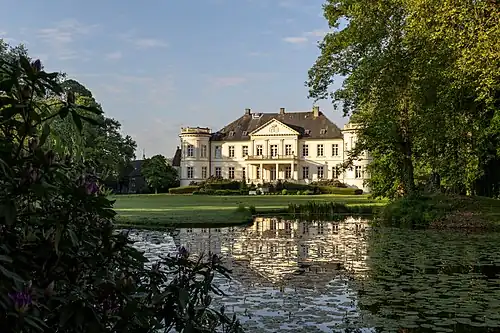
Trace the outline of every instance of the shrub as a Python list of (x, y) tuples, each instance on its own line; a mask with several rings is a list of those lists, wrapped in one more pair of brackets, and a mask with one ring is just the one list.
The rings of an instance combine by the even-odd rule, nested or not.
[[(100, 175), (95, 174), (91, 162), (84, 163), (76, 156), (58, 154), (48, 148), (53, 144), (48, 121), (56, 117), (64, 118), (70, 115), (76, 129), (81, 130), (83, 126), (98, 126), (92, 119), (82, 115), (82, 109), (95, 114), (98, 110), (76, 105), (71, 91), (64, 100), (58, 74), (44, 72), (39, 61), (31, 63), (24, 56), (10, 63), (0, 57), (0, 149), (1, 170), (0, 175), (0, 242), (0, 320), (3, 332), (52, 332), (69, 333), (102, 332), (108, 333), (165, 331), (172, 326), (178, 331), (215, 331), (217, 326), (223, 331), (239, 331), (239, 325), (221, 312), (210, 307), (213, 275), (218, 272), (227, 276), (227, 272), (216, 255), (201, 261), (192, 260), (182, 247), (177, 254), (151, 264), (143, 253), (134, 248), (126, 233), (117, 233), (114, 227), (113, 203), (102, 189)], [(46, 101), (47, 96), (57, 97), (58, 102)]]
[(347, 185), (343, 183), (336, 179), (323, 179), (325, 180), (321, 180), (313, 182), (312, 185), (317, 186), (329, 186), (341, 188), (347, 188)]
[(287, 189), (283, 189), (281, 192), (282, 195), (287, 195), (288, 193)]
[(388, 226), (395, 227), (401, 227), (418, 229), (422, 229), (428, 227), (430, 223), (446, 215), (446, 213), (453, 209), (453, 202), (444, 202), (440, 203), (429, 196), (413, 196), (411, 197), (405, 197), (394, 201), (388, 204), (381, 212), (381, 219), (378, 220), (378, 223)]
[(196, 191), (198, 191), (199, 187), (190, 185), (191, 186), (187, 186), (171, 188), (169, 190), (170, 195), (171, 194), (191, 194)]
[(311, 186), (307, 184), (303, 184), (287, 182), (283, 182), (282, 185), (284, 189), (295, 191), (304, 191), (312, 188)]
[(352, 195), (358, 195), (363, 194), (363, 190), (359, 189), (349, 188), (342, 188), (330, 186), (318, 186), (318, 192), (322, 194), (331, 194)]

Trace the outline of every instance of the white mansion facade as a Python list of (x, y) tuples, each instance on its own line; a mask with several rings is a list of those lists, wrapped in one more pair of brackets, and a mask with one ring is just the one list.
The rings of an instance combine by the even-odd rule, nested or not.
[(365, 153), (354, 163), (353, 167), (341, 173), (339, 167), (347, 157), (347, 152), (354, 147), (356, 140), (356, 127), (351, 124), (346, 124), (342, 130), (329, 120), (316, 106), (310, 112), (287, 112), (282, 107), (279, 113), (253, 113), (247, 108), (244, 115), (217, 132), (211, 132), (210, 128), (192, 127), (181, 128), (180, 138), (181, 144), (180, 181), (182, 186), (188, 185), (192, 182), (199, 182), (211, 176), (218, 176), (228, 179), (245, 180), (249, 183), (273, 182), (278, 180), (302, 183), (308, 183), (323, 179), (337, 179), (351, 187), (359, 188), (368, 191), (364, 183), (368, 176), (366, 168), (370, 161), (369, 155)]

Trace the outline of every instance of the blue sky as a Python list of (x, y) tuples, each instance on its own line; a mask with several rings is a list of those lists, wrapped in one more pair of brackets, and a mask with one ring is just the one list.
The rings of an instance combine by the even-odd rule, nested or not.
[[(18, 0), (14, 2), (3, 0), (6, 10), (0, 12), (0, 36), (12, 44), (25, 43), (31, 56), (40, 58), (48, 70), (64, 72), (90, 89), (108, 115), (122, 122), (123, 132), (131, 135), (138, 143), (137, 155), (141, 157), (143, 148), (148, 156), (159, 153), (171, 157), (179, 141), (178, 134), (181, 126), (208, 126), (215, 131), (243, 114), (246, 107), (259, 112), (277, 112), (281, 106), (290, 111), (303, 111), (311, 109), (313, 101), (307, 98), (307, 89), (304, 85), (308, 71), (319, 53), (317, 43), (328, 29), (327, 23), (322, 17), (322, 0), (198, 0), (194, 1), (160, 0), (130, 1), (106, 0), (97, 1), (55, 0)], [(334, 111), (329, 101), (319, 102), (322, 111), (341, 127), (346, 121), (339, 111)]]

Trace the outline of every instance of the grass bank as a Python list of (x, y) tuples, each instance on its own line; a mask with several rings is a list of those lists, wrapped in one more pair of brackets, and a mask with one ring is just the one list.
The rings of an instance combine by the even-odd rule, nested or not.
[(399, 227), (403, 227), (415, 229), (479, 229), (486, 230), (500, 228), (500, 200), (485, 197), (433, 194), (400, 199), (390, 203), (383, 209), (377, 223), (383, 226)]
[(257, 214), (268, 215), (280, 212), (287, 208), (289, 204), (305, 204), (312, 201), (317, 202), (330, 202), (343, 203), (349, 206), (383, 206), (385, 201), (371, 199), (366, 195), (319, 195), (297, 196), (207, 196), (158, 194), (156, 195), (123, 195), (112, 197), (116, 201), (114, 207), (118, 214), (117, 221), (119, 225), (126, 227), (159, 228), (175, 225), (189, 226), (200, 225), (215, 226), (219, 227), (249, 223), (251, 219), (249, 212), (236, 211), (238, 206), (255, 207)]

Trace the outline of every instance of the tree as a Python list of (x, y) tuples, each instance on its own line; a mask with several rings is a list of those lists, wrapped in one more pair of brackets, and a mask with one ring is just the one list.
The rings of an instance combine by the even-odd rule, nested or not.
[[(136, 143), (129, 135), (124, 136), (120, 133), (121, 125), (117, 120), (106, 117), (102, 114), (98, 115), (94, 115), (83, 112), (83, 115), (91, 119), (92, 123), (83, 124), (81, 132), (75, 130), (75, 125), (72, 119), (54, 119), (51, 124), (53, 129), (52, 136), (54, 148), (60, 151), (80, 156), (83, 160), (92, 161), (96, 170), (100, 177), (110, 183), (122, 184), (126, 175), (126, 170), (135, 156)], [(76, 102), (80, 105), (97, 108), (102, 111), (101, 105), (97, 103), (90, 92), (90, 96), (76, 94)], [(72, 80), (71, 86), (77, 86), (79, 91), (87, 89), (76, 81)], [(50, 102), (53, 106), (58, 104), (57, 100), (52, 99)], [(73, 88), (65, 91), (74, 92)]]
[(157, 155), (145, 160), (141, 172), (144, 177), (148, 185), (148, 186), (154, 189), (155, 193), (158, 193), (158, 190), (167, 189), (172, 186), (176, 186), (178, 182), (178, 178), (177, 171), (170, 165), (168, 163), (165, 157), (161, 155)]
[(92, 93), (84, 86), (77, 81), (72, 79), (68, 79), (64, 81), (63, 81), (61, 85), (66, 92), (72, 91), (76, 95), (92, 98), (93, 98)]
[[(114, 226), (115, 211), (108, 192), (104, 192), (97, 176), (80, 157), (65, 153), (60, 155), (44, 143), (49, 140), (54, 119), (72, 119), (77, 132), (83, 131), (88, 122), (93, 125), (94, 119), (88, 114), (101, 115), (100, 108), (77, 104), (73, 92), (65, 95), (57, 74), (43, 71), (40, 60), (31, 62), (27, 57), (12, 58), (0, 56), (0, 191), (0, 321), (4, 333), (73, 333), (96, 332), (114, 333), (123, 332), (223, 332), (234, 333), (243, 331), (235, 317), (231, 318), (211, 306), (213, 293), (222, 294), (213, 283), (214, 275), (219, 273), (228, 276), (228, 270), (221, 266), (221, 259), (215, 255), (204, 259), (192, 260), (184, 248), (179, 248), (176, 254), (150, 263), (143, 253), (133, 247), (127, 233), (117, 231)], [(46, 96), (58, 97), (58, 103), (48, 108)]]
[[(331, 97), (336, 105), (342, 104), (345, 115), (351, 115), (359, 126), (359, 141), (347, 164), (352, 163), (363, 149), (370, 150), (375, 160), (370, 167), (371, 187), (378, 189), (380, 195), (391, 196), (397, 194), (410, 195), (416, 192), (416, 179), (428, 178), (458, 192), (466, 191), (494, 195), (490, 185), (496, 182), (497, 192), (500, 187), (500, 173), (493, 166), (498, 165), (496, 148), (500, 133), (497, 118), (499, 103), (499, 53), (500, 21), (498, 7), (492, 1), (484, 0), (472, 2), (464, 0), (377, 0), (368, 2), (359, 0), (328, 0), (324, 7), (325, 16), (334, 31), (326, 35), (320, 46), (321, 54), (309, 72), (310, 98), (321, 99)], [(328, 91), (335, 76), (346, 76), (342, 88), (332, 93)], [(489, 190), (473, 190), (484, 176), (488, 174)], [(338, 29), (344, 19), (348, 23), (344, 29)], [(484, 180), (480, 187), (485, 188)]]

